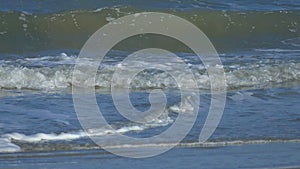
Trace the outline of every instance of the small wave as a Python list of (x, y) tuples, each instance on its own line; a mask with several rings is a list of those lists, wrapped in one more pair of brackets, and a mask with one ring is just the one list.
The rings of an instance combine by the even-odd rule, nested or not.
[(34, 143), (45, 142), (54, 141), (58, 141), (75, 140), (88, 137), (89, 136), (103, 136), (112, 134), (117, 133), (124, 133), (132, 131), (140, 131), (145, 129), (139, 126), (131, 126), (129, 127), (123, 127), (119, 129), (115, 130), (108, 130), (92, 129), (88, 131), (88, 133), (82, 131), (66, 133), (62, 133), (58, 134), (52, 133), (48, 134), (44, 133), (39, 133), (31, 135), (27, 135), (19, 133), (4, 134), (0, 139), (0, 152), (16, 152), (21, 151), (22, 148), (16, 144), (12, 143), (15, 142), (22, 142), (21, 146), (22, 145), (26, 146), (27, 144)]
[(11, 143), (9, 139), (5, 138), (0, 140), (1, 145), (0, 148), (0, 153), (15, 152), (25, 151), (27, 152), (42, 151), (57, 150), (55, 151), (62, 150), (79, 150), (96, 149), (111, 148), (118, 149), (127, 148), (125, 149), (132, 148), (149, 148), (168, 147), (172, 146), (180, 148), (213, 148), (231, 146), (239, 146), (256, 144), (261, 144), (284, 143), (300, 143), (300, 139), (269, 139), (247, 140), (243, 140), (221, 141), (217, 141), (195, 142), (191, 142), (171, 143), (173, 142), (167, 143), (159, 143), (151, 144), (153, 143), (131, 144), (123, 144), (106, 146), (104, 145), (100, 147), (92, 143), (84, 144), (78, 144), (70, 142), (61, 143), (39, 142), (40, 143), (34, 142), (16, 142), (15, 144)]
[(9, 140), (14, 140), (24, 142), (37, 142), (50, 141), (69, 140), (74, 140), (90, 136), (103, 136), (116, 133), (124, 133), (132, 131), (141, 131), (145, 129), (144, 127), (140, 126), (129, 126), (127, 127), (123, 127), (116, 130), (108, 129), (91, 129), (86, 132), (82, 131), (73, 132), (56, 134), (54, 133), (48, 133), (50, 134), (43, 133), (39, 133), (31, 135), (27, 135), (19, 133), (15, 133), (7, 134), (3, 135), (2, 137)]
[(21, 150), (21, 149), (18, 145), (11, 143), (11, 141), (7, 138), (0, 138), (0, 152), (17, 152)]

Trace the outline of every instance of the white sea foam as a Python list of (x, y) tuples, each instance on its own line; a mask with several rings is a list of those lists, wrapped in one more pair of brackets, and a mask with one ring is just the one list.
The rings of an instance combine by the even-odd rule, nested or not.
[(83, 138), (88, 137), (97, 137), (101, 136), (105, 137), (105, 135), (110, 135), (118, 133), (125, 133), (135, 131), (141, 131), (147, 128), (149, 128), (149, 126), (126, 126), (115, 130), (109, 129), (91, 129), (85, 132), (86, 131), (82, 131), (63, 133), (65, 132), (57, 134), (53, 133), (39, 133), (31, 135), (27, 135), (19, 133), (11, 133), (2, 135), (0, 139), (0, 152), (12, 152), (19, 151), (22, 149), (17, 145), (14, 144), (10, 141), (18, 141), (32, 143), (51, 141), (70, 140), (74, 140)]
[[(75, 78), (73, 83), (72, 78), (74, 66), (77, 57), (75, 56), (62, 53), (57, 56), (47, 56), (36, 58), (31, 58), (19, 59), (15, 61), (9, 60), (0, 60), (0, 88), (13, 89), (24, 89), (50, 90), (65, 89), (73, 85), (78, 85)], [(282, 83), (300, 81), (300, 63), (294, 62), (283, 62), (281, 63), (259, 63), (247, 65), (225, 65), (226, 73), (226, 81), (229, 89), (250, 88), (256, 88), (269, 86)], [(146, 71), (144, 72), (140, 72), (131, 82), (131, 87), (134, 89), (169, 88), (177, 87), (177, 84), (173, 78), (168, 72), (162, 72), (156, 71), (152, 72)], [(131, 71), (126, 64), (102, 64), (96, 76), (95, 86), (101, 88), (110, 88), (112, 75), (119, 69), (130, 72)], [(190, 67), (193, 72), (200, 89), (210, 89), (210, 81), (205, 68), (203, 65), (192, 65)], [(146, 68), (152, 63), (137, 61), (132, 64), (141, 65)], [(167, 68), (173, 64), (163, 60), (159, 66)], [(84, 82), (85, 86), (93, 85), (93, 76)], [(82, 59), (85, 63), (95, 66), (96, 63), (89, 59)], [(185, 71), (181, 70), (182, 76), (177, 77), (180, 79), (185, 77)], [(82, 72), (76, 72), (85, 77), (87, 76)]]
[(83, 132), (77, 132), (75, 133), (66, 133), (56, 134), (52, 133), (48, 134), (43, 133), (39, 133), (32, 135), (26, 135), (18, 133), (5, 134), (4, 137), (5, 137), (11, 140), (15, 140), (29, 142), (35, 142), (46, 141), (63, 140), (71, 140), (78, 139), (84, 137), (86, 137), (86, 134)]
[(16, 152), (21, 150), (21, 148), (19, 146), (12, 143), (10, 141), (8, 138), (0, 138), (0, 152)]
[(49, 141), (68, 140), (73, 140), (82, 138), (90, 136), (103, 136), (116, 133), (124, 133), (132, 131), (141, 131), (145, 129), (145, 127), (139, 126), (126, 126), (128, 127), (123, 127), (115, 130), (109, 129), (91, 129), (86, 132), (82, 131), (73, 132), (56, 134), (54, 133), (39, 133), (31, 135), (27, 135), (19, 133), (12, 133), (3, 135), (4, 140), (14, 140), (26, 142), (34, 142)]
[(242, 91), (241, 92), (237, 92), (233, 95), (228, 97), (235, 101), (240, 101), (245, 100), (256, 99), (258, 98), (254, 98), (252, 95), (254, 94), (250, 92), (246, 92)]

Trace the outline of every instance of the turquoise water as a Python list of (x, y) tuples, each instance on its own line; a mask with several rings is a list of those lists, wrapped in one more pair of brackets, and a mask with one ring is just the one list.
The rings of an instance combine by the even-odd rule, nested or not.
[[(66, 2), (54, 1), (41, 2), (12, 0), (13, 1), (0, 1), (0, 164), (0, 168), (133, 168), (203, 168), (298, 168), (300, 159), (300, 103), (300, 36), (299, 32), (300, 12), (300, 5), (298, 1), (215, 1), (108, 1), (70, 1)], [(198, 142), (200, 132), (203, 127), (211, 101), (210, 83), (205, 66), (190, 49), (174, 39), (148, 34), (133, 37), (125, 40), (113, 47), (99, 67), (95, 81), (97, 103), (107, 121), (117, 132), (107, 128), (94, 129), (93, 133), (103, 138), (118, 133), (137, 138), (144, 138), (156, 135), (170, 128), (178, 116), (178, 112), (188, 112), (189, 108), (183, 110), (179, 104), (181, 100), (177, 84), (169, 74), (163, 71), (150, 69), (139, 73), (131, 82), (130, 99), (136, 109), (144, 111), (150, 108), (149, 97), (150, 91), (154, 89), (162, 89), (166, 95), (167, 103), (163, 116), (146, 125), (132, 122), (120, 115), (113, 102), (110, 90), (110, 81), (116, 69), (126, 71), (119, 63), (133, 52), (144, 48), (159, 47), (176, 53), (189, 67), (194, 74), (200, 93), (199, 113), (192, 129), (176, 148), (156, 157), (141, 159), (132, 159), (120, 157), (109, 153), (98, 146), (89, 138), (80, 125), (75, 112), (72, 97), (72, 75), (76, 59), (83, 44), (98, 28), (119, 17), (138, 12), (153, 11), (170, 13), (186, 19), (201, 29), (210, 39), (219, 53), (224, 67), (227, 89), (226, 103), (221, 122), (211, 137), (204, 143)], [(174, 62), (161, 59), (162, 66), (168, 66)], [(137, 65), (151, 66), (146, 62), (136, 62)], [(155, 148), (163, 148), (166, 144), (155, 144)], [(116, 144), (120, 148), (135, 145)], [(138, 146), (150, 146), (147, 144)]]

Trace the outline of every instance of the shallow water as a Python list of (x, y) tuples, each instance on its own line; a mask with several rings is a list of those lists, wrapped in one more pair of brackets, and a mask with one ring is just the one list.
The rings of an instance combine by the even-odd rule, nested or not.
[(152, 158), (140, 159), (135, 159), (123, 158), (109, 154), (100, 150), (94, 150), (59, 152), (48, 152), (31, 154), (17, 153), (13, 155), (8, 154), (1, 155), (1, 160), (0, 167), (26, 168), (54, 168), (58, 166), (61, 168), (114, 168), (132, 168), (133, 163), (136, 168), (203, 168), (273, 168), (299, 168), (298, 158), (299, 160), (299, 143), (273, 143), (271, 144), (246, 145), (244, 146), (231, 146), (212, 148), (175, 148), (168, 152)]
[[(154, 164), (161, 168), (237, 168), (294, 168), (299, 167), (300, 129), (300, 62), (299, 49), (300, 43), (299, 24), (300, 4), (296, 1), (237, 1), (233, 0), (224, 2), (212, 1), (118, 1), (109, 2), (103, 1), (38, 2), (13, 0), (8, 2), (0, 0), (0, 123), (0, 167), (27, 168), (55, 167), (70, 168), (79, 168), (88, 166), (92, 168), (107, 167), (114, 168), (136, 166), (152, 169)], [(208, 36), (219, 53), (224, 68), (228, 92), (225, 109), (220, 123), (211, 138), (205, 143), (198, 142), (200, 132), (203, 127), (211, 101), (209, 77), (205, 66), (190, 49), (174, 39), (152, 35), (135, 36), (116, 45), (105, 57), (98, 70), (95, 81), (97, 101), (104, 117), (113, 128), (93, 128), (86, 133), (80, 125), (75, 112), (72, 97), (72, 75), (76, 59), (83, 44), (96, 30), (110, 21), (133, 12), (156, 11), (170, 13), (184, 18), (196, 25)], [(154, 89), (162, 89), (166, 95), (167, 105), (161, 116), (145, 124), (134, 123), (120, 115), (113, 102), (110, 90), (112, 77), (115, 71), (130, 72), (121, 61), (133, 52), (146, 47), (160, 47), (176, 53), (188, 66), (194, 74), (200, 93), (199, 113), (192, 129), (176, 148), (157, 157), (139, 160), (122, 158), (108, 153), (95, 144), (87, 134), (103, 138), (116, 134), (121, 134), (138, 138), (145, 138), (159, 134), (172, 126), (180, 113), (188, 113), (191, 107), (180, 107), (180, 93), (176, 82), (170, 74), (159, 70), (149, 69), (139, 73), (131, 82), (130, 99), (136, 109), (144, 111), (150, 108), (149, 97), (150, 91)], [(114, 144), (115, 148), (153, 147), (158, 149), (175, 143), (150, 144), (146, 143), (139, 145)], [(160, 59), (161, 67), (173, 65), (178, 61)], [(149, 67), (151, 63), (136, 60), (135, 64)], [(179, 79), (184, 79), (186, 72), (183, 71)], [(87, 64), (93, 65), (92, 60), (86, 59)], [(159, 103), (163, 100), (155, 100)]]

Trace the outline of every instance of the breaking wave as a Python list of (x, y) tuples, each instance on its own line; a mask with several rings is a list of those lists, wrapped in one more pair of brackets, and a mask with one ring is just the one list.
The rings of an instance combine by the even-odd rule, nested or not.
[[(0, 88), (5, 89), (21, 89), (44, 90), (48, 91), (62, 89), (66, 89), (72, 86), (72, 75), (76, 56), (68, 56), (64, 53), (55, 57), (30, 58), (20, 59), (16, 61), (2, 60), (0, 67)], [(230, 64), (224, 66), (226, 76), (226, 80), (228, 89), (257, 88), (262, 88), (289, 83), (298, 83), (300, 80), (300, 63), (291, 61), (287, 62), (282, 60), (282, 62), (266, 63), (239, 64), (235, 63), (234, 65)], [(131, 89), (148, 89), (159, 88), (159, 89), (174, 88), (178, 87), (175, 81), (167, 72), (152, 70), (140, 72), (132, 81), (131, 84)], [(111, 80), (112, 76), (117, 69), (121, 69), (123, 71), (131, 71), (126, 69), (126, 65), (116, 64), (104, 64), (99, 69), (96, 77), (95, 86), (97, 88), (109, 89), (111, 85)], [(210, 81), (204, 66), (202, 65), (189, 64), (190, 69), (192, 70), (198, 84), (199, 89), (207, 90), (210, 89)], [(145, 65), (145, 69), (149, 63), (135, 63)], [(161, 64), (165, 66), (171, 66), (166, 63)], [(183, 69), (182, 74), (183, 78), (185, 74)]]

